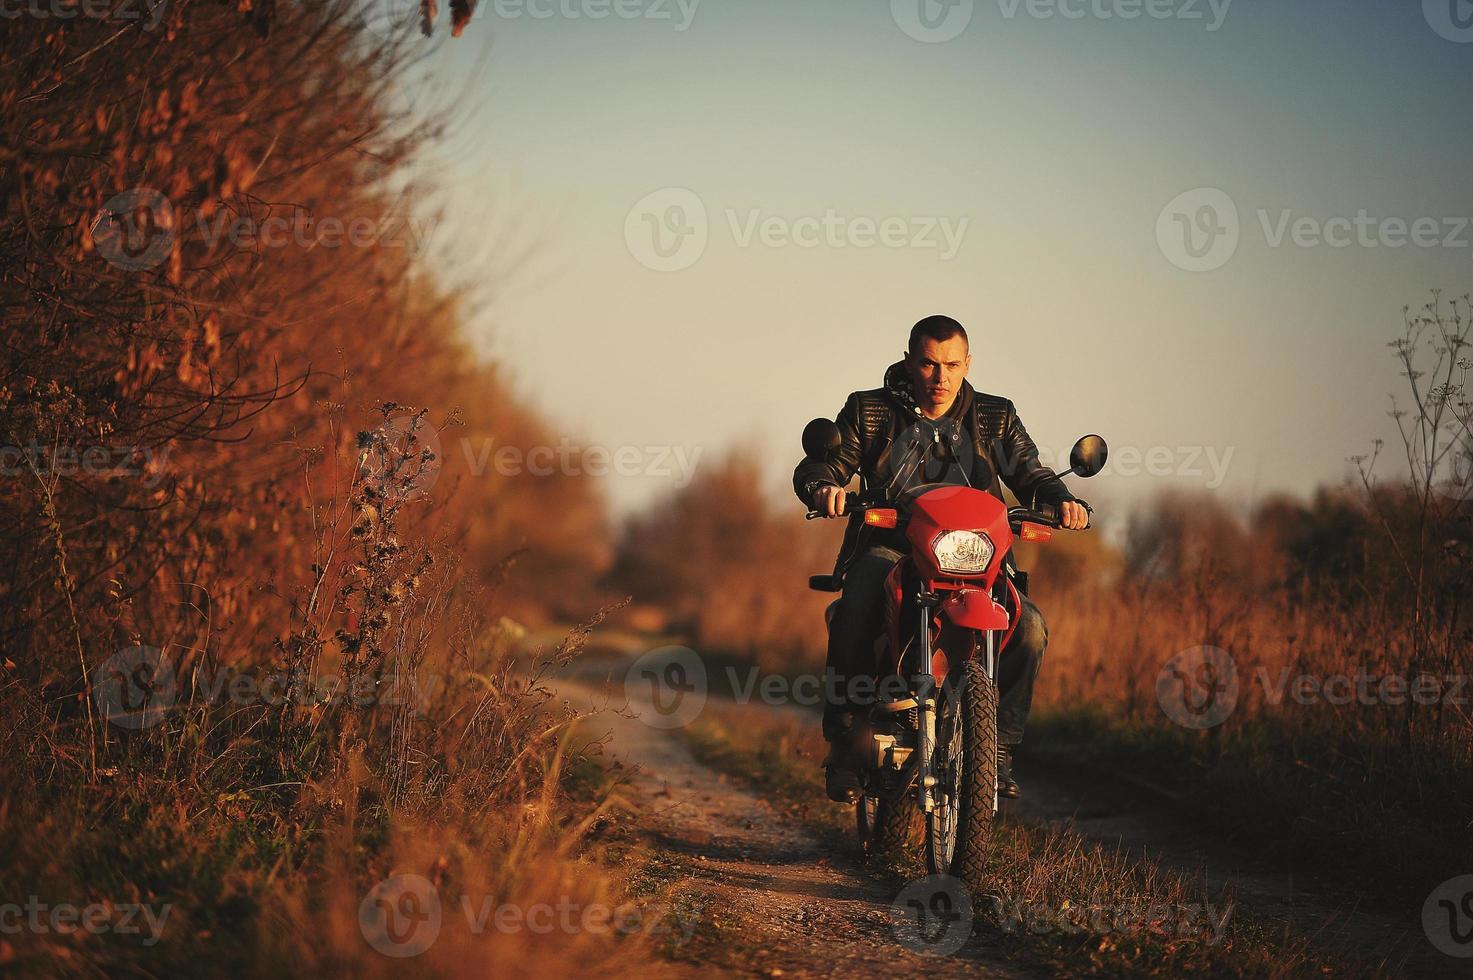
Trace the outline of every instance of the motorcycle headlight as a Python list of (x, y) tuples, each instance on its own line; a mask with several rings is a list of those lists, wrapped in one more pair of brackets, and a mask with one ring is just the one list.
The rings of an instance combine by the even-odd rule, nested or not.
[(984, 572), (995, 552), (994, 544), (985, 533), (970, 531), (949, 531), (938, 536), (932, 546), (934, 555), (941, 571), (963, 574), (979, 573)]

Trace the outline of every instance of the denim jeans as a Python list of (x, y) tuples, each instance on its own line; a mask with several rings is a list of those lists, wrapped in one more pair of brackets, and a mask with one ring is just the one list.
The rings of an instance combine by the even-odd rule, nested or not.
[[(825, 688), (824, 735), (830, 739), (841, 725), (840, 716), (853, 707), (846, 698), (849, 678), (876, 674), (878, 663), (875, 643), (885, 629), (884, 581), (901, 555), (889, 548), (873, 548), (856, 555), (845, 573), (844, 586), (829, 633)], [(1036, 681), (1049, 636), (1044, 619), (1038, 607), (1024, 596), (1018, 626), (1000, 654), (998, 668), (999, 702), (999, 744), (1012, 747), (1021, 743)]]

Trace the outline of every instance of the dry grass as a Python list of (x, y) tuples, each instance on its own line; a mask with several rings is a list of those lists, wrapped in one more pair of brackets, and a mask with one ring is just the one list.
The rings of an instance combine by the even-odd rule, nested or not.
[[(222, 4), (183, 0), (158, 7), (159, 27), (90, 12), (17, 25), (0, 70), (0, 320), (0, 447), (36, 447), (0, 485), (0, 528), (9, 558), (0, 574), (0, 782), (0, 904), (169, 906), (161, 937), (33, 926), (0, 935), (0, 972), (45, 976), (468, 973), (507, 968), (578, 969), (641, 959), (645, 940), (595, 934), (465, 933), (459, 897), (613, 903), (627, 887), (585, 842), (606, 790), (571, 791), (582, 753), (501, 615), (547, 613), (548, 580), (583, 601), (607, 556), (603, 506), (588, 483), (564, 474), (538, 479), (477, 470), (460, 446), (555, 444), (554, 432), (514, 396), (501, 370), (475, 358), (460, 334), (467, 298), (429, 274), (435, 251), (417, 252), (405, 238), (408, 220), (430, 221), (429, 187), (405, 183), (453, 109), (456, 93), (428, 93), (438, 110), (397, 96), (425, 96), (410, 51), (372, 36), (356, 3)], [(360, 902), (377, 880), (404, 870), (434, 881), (448, 910), (441, 940), (404, 962), (376, 953), (360, 928)], [(170, 209), (123, 216), (144, 243), (165, 243), (156, 260), (131, 265), (103, 213), (119, 194), (140, 188), (163, 195)], [(380, 228), (379, 242), (268, 241), (248, 229), (301, 219)], [(109, 685), (161, 710), (140, 728), (107, 721)], [(132, 647), (156, 650), (159, 663), (123, 664), (115, 657)], [(327, 680), (355, 699), (310, 697)], [(275, 699), (249, 692), (270, 677)], [(102, 453), (102, 472), (76, 462)]]
[[(998, 943), (1007, 955), (1060, 976), (1153, 976), (1286, 977), (1372, 975), (1362, 967), (1311, 952), (1306, 938), (1261, 927), (1233, 906), (1231, 895), (1211, 894), (1186, 876), (1084, 840), (1066, 829), (1002, 823), (996, 826), (988, 872), (993, 891), (972, 901), (987, 943)], [(687, 732), (701, 761), (757, 786), (782, 809), (809, 824), (839, 848), (852, 849), (852, 810), (825, 802), (819, 763), (827, 751), (815, 724), (784, 714), (757, 719), (749, 709), (732, 716), (710, 706)], [(874, 870), (892, 875), (896, 889), (926, 873), (917, 841), (891, 868)]]
[[(181, 679), (175, 695), (146, 694), (162, 710), (140, 729), (108, 723), (99, 740), (97, 776), (88, 774), (80, 734), (57, 723), (34, 693), (14, 681), (3, 688), (3, 711), (18, 722), (0, 747), (7, 793), (0, 834), (23, 845), (7, 850), (3, 895), (20, 905), (33, 895), (50, 904), (136, 903), (170, 911), (157, 938), (24, 929), (0, 947), (6, 968), (31, 975), (330, 973), (389, 975), (406, 965), (375, 950), (360, 906), (376, 882), (395, 874), (417, 874), (432, 882), (444, 907), (442, 936), (411, 961), (415, 973), (482, 976), (492, 967), (528, 973), (554, 965), (571, 972), (634, 965), (653, 948), (649, 937), (560, 927), (556, 942), (528, 929), (474, 929), (463, 909), (502, 905), (613, 909), (630, 901), (628, 880), (602, 866), (586, 835), (612, 801), (607, 783), (570, 795), (565, 772), (586, 757), (572, 734), (579, 717), (557, 706), (542, 679), (574, 657), (601, 614), (539, 660), (516, 656), (516, 630), (485, 622), (486, 593), (469, 586), (451, 552), (401, 540), (401, 525), (424, 454), (414, 443), (388, 443), (381, 430), (365, 433), (356, 473), (320, 529), (321, 567), (274, 662), (259, 671), (241, 664), (231, 679), (280, 677), (281, 699), (212, 695), (190, 651), (164, 651), (160, 666)], [(334, 691), (368, 691), (364, 698), (314, 696), (332, 678)]]

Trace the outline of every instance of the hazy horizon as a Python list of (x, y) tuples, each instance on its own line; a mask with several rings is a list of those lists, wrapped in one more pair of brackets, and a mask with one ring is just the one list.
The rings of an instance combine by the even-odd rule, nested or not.
[[(438, 85), (468, 84), (467, 121), (447, 148), (439, 247), (477, 256), (533, 252), (501, 288), (496, 258), (455, 274), (490, 277), (497, 299), (471, 326), (482, 351), (505, 364), (520, 390), (568, 436), (607, 446), (680, 446), (708, 461), (742, 441), (762, 448), (775, 494), (783, 492), (806, 420), (836, 413), (849, 391), (877, 386), (916, 318), (941, 311), (962, 320), (972, 336), (974, 387), (1013, 398), (1038, 444), (1061, 453), (1085, 431), (1105, 434), (1121, 464), (1138, 452), (1137, 476), (1106, 472), (1087, 492), (1126, 502), (1165, 484), (1210, 489), (1237, 503), (1278, 490), (1302, 493), (1349, 472), (1345, 459), (1390, 434), (1386, 396), (1401, 380), (1386, 344), (1401, 330), (1403, 307), (1473, 288), (1473, 199), (1464, 172), (1473, 143), (1466, 126), (1473, 33), (1440, 21), (1437, 4), (1204, 2), (929, 3), (926, 21), (907, 0), (870, 5), (630, 1), (596, 21), (597, 0), (483, 5), (461, 38), (441, 44), (428, 65)], [(674, 487), (667, 477), (608, 477), (609, 498), (621, 514)], [(1118, 17), (1137, 8), (1171, 16)]]

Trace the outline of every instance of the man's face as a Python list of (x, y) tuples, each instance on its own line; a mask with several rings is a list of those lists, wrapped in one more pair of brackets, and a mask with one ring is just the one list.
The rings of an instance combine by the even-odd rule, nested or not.
[(971, 360), (966, 341), (958, 336), (941, 342), (924, 337), (917, 351), (906, 353), (905, 362), (918, 403), (922, 408), (937, 411), (944, 410), (960, 390), (962, 382), (968, 372)]

